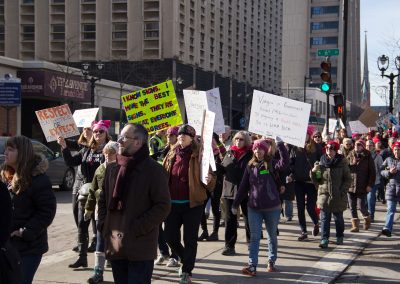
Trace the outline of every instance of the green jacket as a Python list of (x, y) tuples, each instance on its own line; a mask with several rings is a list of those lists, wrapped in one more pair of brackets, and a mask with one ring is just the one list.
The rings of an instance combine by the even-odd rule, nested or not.
[[(321, 179), (317, 181), (315, 172), (310, 171), (311, 178), (314, 183), (318, 188), (318, 196), (317, 203), (318, 207), (328, 212), (344, 212), (347, 208), (347, 193), (352, 181), (349, 168), (347, 159), (343, 157), (343, 159), (333, 166), (329, 168), (323, 167), (322, 165), (320, 166), (321, 172)], [(325, 156), (326, 154), (322, 155)]]
[(105, 173), (106, 169), (106, 165), (104, 161), (96, 170), (92, 181), (92, 185), (89, 192), (88, 198), (86, 202), (85, 208), (86, 210), (94, 212), (95, 210), (96, 205), (99, 199), (100, 194), (102, 190)]

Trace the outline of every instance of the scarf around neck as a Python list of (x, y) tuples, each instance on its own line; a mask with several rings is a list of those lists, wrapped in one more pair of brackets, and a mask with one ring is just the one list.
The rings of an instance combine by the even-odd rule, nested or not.
[(249, 149), (249, 147), (244, 147), (240, 148), (234, 145), (229, 149), (231, 149), (233, 154), (235, 158), (235, 159), (239, 161), (247, 152)]
[(149, 157), (149, 150), (147, 145), (145, 144), (135, 153), (131, 156), (117, 155), (117, 164), (120, 165), (112, 195), (109, 204), (109, 210), (116, 210), (120, 211), (124, 210), (125, 205), (124, 202), (125, 194), (127, 190), (128, 184), (133, 184), (128, 178), (129, 174), (142, 162)]
[(320, 166), (327, 168), (332, 168), (336, 166), (344, 157), (343, 155), (337, 153), (332, 159), (329, 159), (327, 155), (325, 154), (321, 156), (320, 162)]

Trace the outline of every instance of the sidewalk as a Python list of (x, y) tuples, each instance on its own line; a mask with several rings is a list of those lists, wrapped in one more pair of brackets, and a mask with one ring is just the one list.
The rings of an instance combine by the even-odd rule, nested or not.
[[(266, 239), (261, 240), (260, 255), (257, 276), (251, 279), (251, 283), (285, 283), (289, 282), (310, 283), (331, 283), (346, 270), (349, 265), (367, 245), (379, 235), (382, 228), (386, 207), (377, 202), (376, 222), (371, 225), (371, 230), (353, 234), (349, 233), (350, 223), (350, 217), (348, 209), (345, 213), (346, 228), (344, 245), (340, 246), (331, 243), (328, 249), (323, 250), (318, 247), (320, 239), (309, 234), (309, 240), (304, 242), (297, 241), (299, 230), (296, 216), (292, 222), (279, 224), (280, 234), (278, 238), (278, 259), (276, 263), (279, 272), (267, 273), (266, 268), (267, 259), (266, 254)], [(74, 241), (76, 232), (73, 226), (67, 225), (66, 221), (70, 203), (58, 205), (61, 210), (57, 214), (55, 222), (49, 230), (50, 248), (57, 247), (44, 256), (42, 263), (36, 275), (34, 283), (40, 284), (49, 283), (85, 283), (92, 273), (94, 255), (89, 253), (89, 267), (85, 269), (78, 269), (74, 270), (66, 267), (75, 260), (77, 254), (71, 251)], [(238, 231), (238, 242), (236, 247), (237, 255), (228, 257), (220, 254), (224, 245), (224, 241), (212, 242), (199, 242), (196, 266), (193, 272), (193, 283), (249, 283), (248, 277), (241, 274), (241, 268), (246, 265), (248, 257), (243, 226)], [(170, 268), (163, 266), (154, 266), (153, 283), (178, 283), (178, 273), (176, 268)], [(114, 283), (110, 269), (106, 269), (104, 283)], [(335, 229), (332, 223), (331, 232), (331, 239), (335, 240)], [(224, 228), (219, 230), (219, 239), (223, 240)], [(309, 224), (308, 230), (312, 230), (312, 225)], [(208, 221), (210, 229), (212, 219)], [(381, 250), (386, 250), (389, 248), (384, 246)], [(380, 250), (379, 246), (375, 249)]]

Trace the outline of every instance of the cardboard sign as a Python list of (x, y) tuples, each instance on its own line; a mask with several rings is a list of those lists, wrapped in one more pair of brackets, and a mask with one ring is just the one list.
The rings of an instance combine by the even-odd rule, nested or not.
[(352, 133), (357, 132), (361, 134), (364, 134), (369, 132), (368, 129), (361, 121), (357, 120), (355, 121), (349, 121), (349, 125)]
[(182, 124), (182, 119), (177, 99), (173, 86), (172, 81), (168, 79), (168, 81), (122, 96), (122, 101), (128, 122), (139, 123), (146, 127), (149, 134), (174, 126)]
[(58, 136), (66, 138), (76, 136), (80, 134), (74, 120), (71, 112), (68, 105), (64, 103), (64, 105), (59, 106), (40, 110), (35, 112), (44, 134), (47, 142), (56, 141)]
[(214, 122), (214, 126), (213, 131), (217, 133), (217, 134), (221, 134), (225, 132), (224, 122), (220, 97), (219, 88), (215, 88), (207, 91), (189, 90), (183, 90), (186, 112), (188, 119), (188, 123), (195, 128), (197, 133), (201, 133), (202, 125), (203, 111), (208, 110), (214, 112), (216, 116)]
[(378, 113), (373, 110), (369, 107), (364, 110), (364, 112), (359, 116), (358, 120), (368, 127), (374, 127), (376, 126), (376, 122), (379, 118), (379, 117)]
[(249, 126), (249, 131), (254, 133), (263, 135), (269, 137), (274, 137), (279, 136), (283, 141), (296, 146), (304, 147), (311, 106), (310, 104), (305, 103), (267, 93), (256, 90), (254, 90)]
[(84, 109), (76, 110), (73, 115), (73, 117), (78, 128), (79, 127), (91, 127), (92, 122), (94, 121), (97, 115), (99, 108), (91, 108), (87, 109)]
[(202, 129), (201, 133), (203, 144), (203, 150), (201, 164), (201, 181), (205, 184), (207, 184), (206, 178), (208, 175), (210, 165), (211, 157), (213, 160), (212, 140), (213, 134), (213, 130), (215, 117), (215, 113), (205, 110), (204, 109)]

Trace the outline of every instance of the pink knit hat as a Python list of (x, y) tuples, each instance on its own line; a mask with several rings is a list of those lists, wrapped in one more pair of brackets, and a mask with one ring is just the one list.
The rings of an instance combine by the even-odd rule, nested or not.
[(366, 144), (364, 140), (360, 139), (356, 141), (355, 144), (355, 145), (359, 144), (363, 146), (364, 150), (366, 148)]
[(166, 135), (167, 134), (168, 135), (173, 135), (178, 136), (179, 126), (175, 126), (168, 128)]
[(313, 132), (315, 131), (315, 127), (311, 125), (310, 124), (307, 128), (307, 135), (312, 136)]
[(95, 131), (98, 130), (102, 130), (106, 132), (108, 132), (108, 130), (111, 124), (111, 121), (109, 120), (101, 120), (99, 121), (94, 123), (92, 128), (94, 132)]
[(263, 139), (257, 139), (259, 140), (255, 140), (253, 144), (252, 150), (254, 151), (256, 148), (260, 148), (266, 152), (268, 151), (269, 147), (269, 145), (267, 141)]

